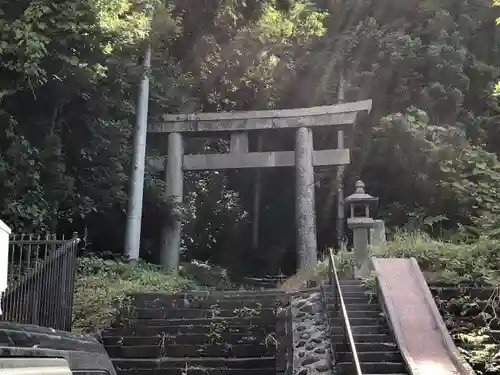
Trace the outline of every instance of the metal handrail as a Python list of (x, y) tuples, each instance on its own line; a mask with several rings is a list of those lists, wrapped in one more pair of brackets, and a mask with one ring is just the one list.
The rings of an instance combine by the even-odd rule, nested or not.
[[(344, 337), (350, 347), (352, 352), (353, 360), (356, 370), (356, 375), (362, 375), (361, 367), (352, 332), (351, 326), (348, 318), (346, 305), (340, 288), (340, 284), (337, 270), (335, 265), (334, 256), (331, 248), (329, 251), (329, 281), (332, 286), (334, 291), (335, 305), (335, 311), (338, 312), (338, 302), (340, 302), (340, 309), (342, 316), (343, 326), (344, 332)], [(335, 349), (335, 357), (337, 352)], [(336, 362), (337, 364), (337, 357)]]

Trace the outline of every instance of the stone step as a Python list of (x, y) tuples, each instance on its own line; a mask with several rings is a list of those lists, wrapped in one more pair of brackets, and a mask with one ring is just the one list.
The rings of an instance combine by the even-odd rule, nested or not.
[(277, 283), (284, 281), (284, 278), (259, 278), (255, 277), (257, 278), (244, 278), (241, 282), (237, 282), (242, 285), (257, 286), (257, 287), (264, 286), (271, 286), (272, 289), (276, 289), (277, 285)]
[[(356, 280), (340, 280), (340, 287), (341, 289), (346, 288), (366, 288), (366, 287), (363, 282), (364, 281)], [(325, 288), (334, 288), (336, 284), (332, 284), (326, 283), (322, 286)]]
[[(342, 290), (342, 293), (355, 292), (361, 292), (366, 293), (368, 292), (368, 288), (361, 284), (342, 284), (341, 282), (340, 286), (340, 290)], [(326, 285), (325, 288), (326, 291), (330, 292), (335, 288), (330, 285)]]
[[(361, 362), (361, 369), (364, 374), (383, 374), (406, 373), (407, 369), (405, 364), (400, 362)], [(351, 362), (339, 362), (337, 365), (338, 370), (340, 375), (355, 374), (355, 365)]]
[(277, 285), (282, 282), (287, 278), (284, 277), (246, 277), (242, 280), (241, 284), (244, 285), (253, 286), (258, 288), (262, 287), (263, 288), (269, 288), (273, 289), (277, 288)]
[(353, 279), (340, 279), (339, 282), (341, 286), (350, 285), (363, 285), (363, 280)]
[[(343, 294), (349, 293), (361, 293), (365, 295), (367, 295), (371, 294), (369, 289), (366, 287), (362, 285), (341, 285), (340, 288)], [(330, 293), (334, 294), (335, 293), (337, 288), (327, 284), (325, 284), (322, 288), (323, 293)]]
[(232, 299), (247, 300), (259, 300), (268, 297), (279, 297), (286, 296), (287, 292), (283, 290), (273, 289), (266, 289), (268, 290), (238, 291), (187, 291), (183, 293), (169, 294), (159, 292), (155, 293), (134, 293), (130, 294), (131, 300), (135, 302), (146, 301), (156, 301), (160, 300), (165, 302), (183, 300), (205, 300), (209, 301), (218, 300), (228, 300)]
[[(359, 326), (351, 326), (351, 327), (353, 334), (388, 334), (389, 332), (387, 326), (378, 324), (379, 325)], [(331, 334), (338, 335), (343, 334), (344, 329), (343, 326), (335, 326), (330, 329)]]
[[(376, 300), (376, 296), (368, 294), (364, 289), (359, 289), (361, 290), (351, 291), (342, 291), (342, 295), (344, 299), (345, 302), (346, 299), (357, 298), (362, 298), (366, 301), (369, 301)], [(334, 301), (335, 295), (335, 294), (331, 292), (327, 292), (323, 294), (326, 301)]]
[(255, 275), (247, 276), (243, 278), (244, 280), (261, 281), (283, 281), (287, 279), (287, 276), (278, 274), (279, 275), (264, 275), (266, 276), (259, 275)]
[(167, 300), (159, 298), (159, 299), (154, 298), (152, 299), (142, 298), (134, 299), (131, 303), (134, 307), (141, 308), (158, 308), (163, 309), (168, 308), (172, 309), (183, 308), (210, 308), (214, 306), (218, 306), (222, 309), (230, 309), (246, 307), (254, 309), (259, 308), (273, 308), (285, 305), (289, 302), (289, 296), (265, 296), (257, 299), (241, 298), (215, 299), (193, 299), (189, 300), (184, 298)]
[[(358, 358), (360, 362), (399, 362), (404, 363), (403, 359), (399, 351), (390, 351), (386, 352), (358, 352)], [(337, 357), (338, 362), (352, 362), (352, 351), (346, 351), (344, 352), (338, 352)]]
[(226, 333), (240, 334), (265, 334), (276, 331), (276, 325), (254, 326), (249, 326), (248, 324), (238, 325), (228, 325), (223, 321), (219, 321), (213, 324), (199, 325), (162, 325), (166, 322), (163, 319), (162, 321), (151, 324), (136, 325), (132, 327), (113, 328), (109, 328), (102, 331), (101, 337), (126, 336), (138, 336), (149, 337), (156, 336), (159, 334), (176, 334), (180, 333), (187, 334), (207, 334), (219, 329)]
[(185, 334), (184, 332), (175, 334), (165, 334), (154, 337), (134, 336), (126, 336), (102, 337), (103, 344), (107, 346), (119, 345), (126, 346), (147, 346), (171, 344), (188, 345), (207, 345), (213, 343), (226, 343), (232, 345), (258, 343), (264, 343), (272, 339), (272, 335), (264, 332), (256, 334), (242, 333), (235, 333), (219, 332), (215, 331), (204, 334)]
[[(375, 305), (379, 305), (378, 300), (369, 296), (365, 295), (360, 296), (354, 295), (356, 296), (344, 296), (344, 301), (347, 306), (351, 305), (352, 304), (364, 304)], [(330, 303), (333, 303), (333, 299), (331, 300), (332, 302)]]
[[(363, 291), (357, 291), (359, 292), (354, 292), (344, 293), (342, 294), (347, 305), (347, 300), (356, 299), (363, 301), (363, 302), (376, 304), (377, 302), (376, 296), (371, 296), (367, 294)], [(325, 293), (323, 299), (329, 303), (334, 303), (335, 299), (335, 294), (331, 293)]]
[[(353, 336), (355, 344), (362, 343), (394, 343), (393, 339), (390, 335), (386, 334), (355, 334), (354, 332)], [(345, 335), (333, 335), (331, 338), (334, 343), (341, 343), (345, 341)]]
[[(368, 352), (369, 353), (374, 353), (393, 352), (399, 350), (396, 343), (392, 342), (391, 343), (387, 342), (388, 343), (380, 342), (367, 342), (365, 343), (356, 343), (356, 349), (358, 353)], [(336, 350), (340, 352), (350, 352), (350, 346), (347, 344), (340, 344), (336, 346)]]
[[(346, 294), (343, 294), (344, 301), (346, 305), (354, 303), (378, 304), (377, 298), (374, 296), (370, 296), (364, 293), (350, 293)], [(331, 293), (323, 293), (323, 299), (329, 303), (333, 304), (335, 300), (335, 294)], [(341, 299), (338, 299), (339, 304)]]
[(116, 358), (112, 360), (115, 368), (120, 370), (141, 369), (154, 369), (190, 367), (224, 368), (233, 369), (249, 369), (270, 368), (274, 367), (276, 361), (275, 357), (258, 357), (236, 358), (214, 357), (204, 357), (186, 358), (166, 357), (159, 359), (136, 359)]
[(118, 375), (208, 375), (206, 374), (215, 375), (276, 375), (276, 368), (248, 369), (229, 369), (215, 368), (193, 367), (188, 366), (181, 368), (155, 369), (136, 369), (117, 371)]
[[(358, 311), (380, 311), (381, 309), (379, 305), (378, 304), (360, 303), (362, 304), (356, 303), (352, 303), (350, 304), (346, 304), (346, 306), (348, 313)], [(335, 310), (335, 305), (330, 303), (326, 305), (326, 309), (333, 311)]]
[(278, 319), (274, 317), (268, 319), (264, 319), (261, 317), (249, 317), (245, 318), (237, 317), (224, 317), (208, 318), (186, 319), (136, 319), (126, 318), (113, 323), (113, 328), (124, 327), (135, 327), (142, 326), (140, 327), (148, 326), (152, 327), (159, 326), (173, 326), (196, 325), (202, 325), (200, 326), (216, 324), (223, 322), (227, 325), (232, 326), (264, 326), (277, 324), (276, 323)]
[(105, 349), (110, 357), (115, 358), (150, 358), (173, 357), (245, 357), (274, 356), (277, 349), (273, 346), (266, 347), (264, 343), (253, 343), (251, 344), (232, 345), (226, 344), (216, 344), (200, 346), (201, 345), (179, 345), (175, 344), (138, 346), (122, 346), (118, 345), (110, 346), (106, 346)]
[[(386, 325), (385, 317), (377, 313), (377, 317), (354, 317), (349, 314), (349, 320), (351, 327), (362, 326)], [(339, 327), (343, 325), (343, 321), (342, 317), (336, 315), (332, 312), (327, 313), (329, 317), (328, 321), (331, 327)]]
[(343, 296), (346, 297), (355, 294), (362, 294), (366, 296), (370, 296), (368, 291), (365, 287), (352, 285), (348, 285), (346, 286), (342, 286), (341, 289)]
[[(357, 310), (355, 311), (348, 311), (348, 317), (350, 322), (353, 319), (367, 318), (372, 319), (383, 318), (383, 314), (380, 311), (376, 310)], [(335, 318), (340, 317), (341, 319), (341, 315), (340, 312), (337, 312), (330, 308), (327, 312), (328, 317), (331, 318)]]
[(204, 319), (208, 319), (217, 317), (222, 318), (244, 318), (251, 317), (264, 319), (268, 320), (274, 318), (276, 311), (272, 308), (266, 308), (257, 310), (244, 308), (242, 309), (220, 309), (216, 308), (212, 309), (166, 309), (166, 310), (151, 308), (137, 308), (131, 309), (123, 308), (120, 312), (121, 317), (128, 317), (138, 319)]
[[(371, 296), (367, 294), (363, 291), (360, 291), (356, 292), (343, 292), (344, 301), (345, 299), (354, 298), (359, 298), (363, 297), (368, 299), (371, 303), (378, 303), (377, 300), (376, 296)], [(334, 300), (332, 299), (331, 299), (332, 301)], [(326, 300), (329, 301), (331, 300)]]

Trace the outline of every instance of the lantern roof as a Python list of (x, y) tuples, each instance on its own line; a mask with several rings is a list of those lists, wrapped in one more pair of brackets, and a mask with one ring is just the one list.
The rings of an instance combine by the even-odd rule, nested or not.
[(369, 194), (368, 195), (365, 191), (365, 185), (363, 181), (359, 180), (358, 180), (355, 185), (355, 192), (349, 196), (345, 198), (345, 202), (348, 203), (364, 203), (377, 202), (378, 198), (374, 197)]

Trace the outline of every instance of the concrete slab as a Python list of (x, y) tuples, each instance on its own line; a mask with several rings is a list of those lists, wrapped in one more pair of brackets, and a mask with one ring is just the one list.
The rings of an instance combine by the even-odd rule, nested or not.
[(424, 277), (415, 259), (403, 259), (393, 258), (383, 259), (373, 258), (372, 260), (378, 281), (380, 298), (391, 328), (403, 356), (408, 365), (410, 372), (415, 375), (471, 375), (475, 373), (461, 356), (453, 342), (435, 304)]

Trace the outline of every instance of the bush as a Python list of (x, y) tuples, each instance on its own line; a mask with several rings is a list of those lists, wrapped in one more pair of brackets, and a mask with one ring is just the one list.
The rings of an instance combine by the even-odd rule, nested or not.
[[(372, 248), (372, 256), (386, 258), (392, 257), (399, 258), (415, 257), (428, 282), (453, 285), (460, 284), (483, 286), (498, 286), (500, 278), (500, 242), (487, 237), (481, 237), (475, 242), (471, 244), (465, 243), (455, 243), (436, 240), (421, 232), (399, 231), (393, 234), (393, 238), (384, 245)], [(340, 277), (352, 277), (352, 271), (354, 267), (354, 255), (352, 251), (343, 250), (335, 253), (334, 260)], [(328, 267), (328, 259), (326, 256), (323, 260), (319, 261), (315, 269), (300, 273), (291, 278), (299, 280), (303, 283), (309, 281), (318, 281), (327, 277)]]
[(435, 240), (423, 233), (401, 231), (395, 233), (393, 238), (383, 246), (373, 248), (373, 256), (380, 257), (415, 257), (429, 282), (452, 284), (495, 285), (499, 279), (500, 261), (500, 242), (482, 236), (473, 244), (446, 242)]
[(209, 263), (193, 260), (189, 263), (183, 264), (180, 267), (180, 274), (199, 284), (209, 288), (220, 289), (227, 289), (233, 286), (229, 278), (227, 270), (218, 266), (210, 265)]
[[(280, 284), (279, 288), (284, 290), (291, 291), (299, 290), (307, 287), (308, 283), (319, 283), (329, 277), (328, 276), (329, 259), (328, 258), (329, 254), (328, 251), (321, 261), (320, 259), (315, 267), (307, 270), (300, 271)], [(353, 276), (354, 262), (353, 252), (340, 251), (334, 254), (334, 261), (340, 278), (349, 278)]]
[[(215, 269), (205, 264), (203, 273), (196, 272), (198, 267), (194, 266), (186, 268), (182, 266), (178, 277), (162, 272), (158, 266), (143, 262), (131, 263), (120, 260), (105, 260), (96, 256), (86, 256), (78, 260), (73, 313), (73, 330), (79, 332), (96, 331), (108, 325), (117, 312), (117, 307), (125, 301), (130, 293), (137, 292), (158, 292), (173, 293), (178, 291), (205, 288), (203, 281), (213, 283), (209, 286), (229, 285), (226, 272), (221, 269)], [(210, 279), (209, 275), (212, 270), (214, 274)], [(195, 276), (190, 276), (189, 272), (193, 272)]]

